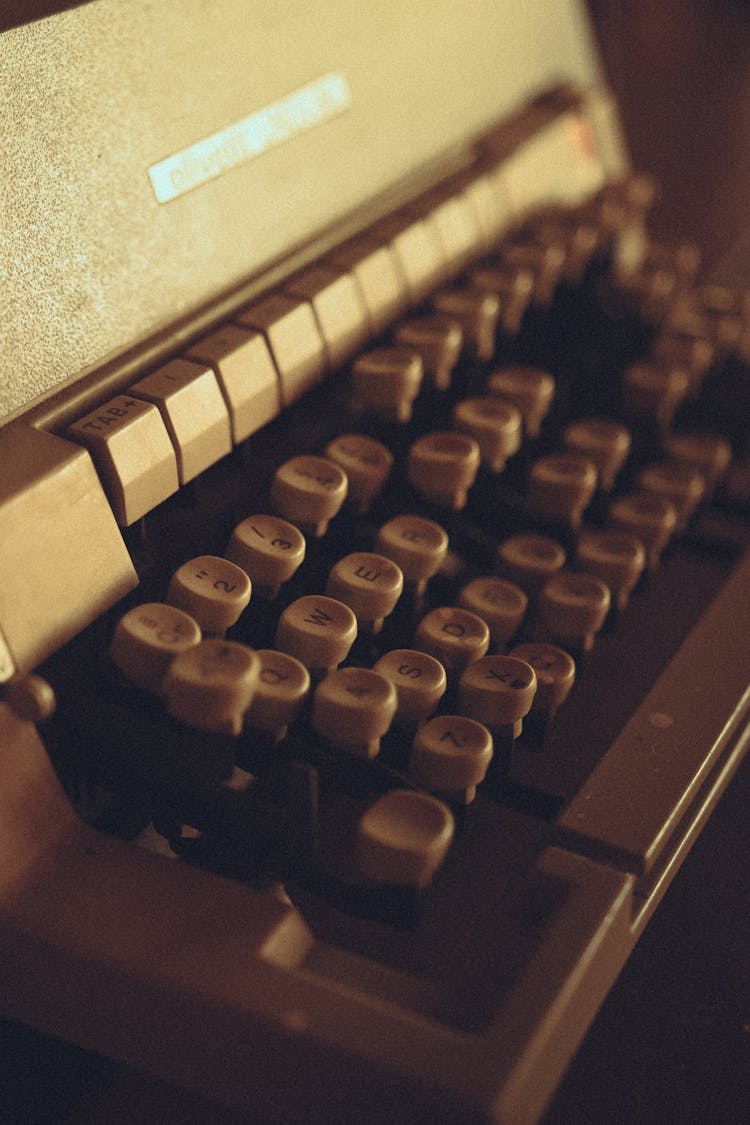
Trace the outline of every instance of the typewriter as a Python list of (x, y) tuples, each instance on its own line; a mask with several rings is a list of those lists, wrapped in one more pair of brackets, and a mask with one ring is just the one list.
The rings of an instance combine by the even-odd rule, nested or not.
[(647, 229), (655, 185), (631, 167), (578, 5), (536, 5), (528, 17), (483, 3), (454, 23), (447, 3), (361, 17), (334, 3), (313, 29), (301, 6), (251, 17), (240, 3), (121, 6), (100, 0), (4, 31), (14, 117), (4, 176), (11, 189), (0, 447), (0, 992), (3, 1017), (164, 1079), (252, 1121), (525, 1122), (540, 1119), (581, 1039), (747, 749), (750, 666), (748, 523), (750, 337), (747, 294), (702, 283), (694, 249), (657, 243)]

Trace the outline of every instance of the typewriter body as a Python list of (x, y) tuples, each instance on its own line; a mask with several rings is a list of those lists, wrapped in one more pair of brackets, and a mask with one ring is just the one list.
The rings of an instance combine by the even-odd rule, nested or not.
[(122, 6), (102, 0), (6, 30), (0, 43), (11, 96), (5, 220), (8, 316), (3, 327), (0, 451), (0, 977), (3, 1015), (200, 1093), (255, 1120), (533, 1123), (542, 1114), (581, 1038), (747, 749), (750, 666), (747, 458), (750, 338), (744, 294), (700, 286), (691, 248), (657, 246), (647, 234), (651, 181), (633, 174), (579, 5), (538, 3), (523, 17), (504, 4), (478, 4), (458, 22), (448, 3), (362, 13), (336, 2), (310, 20), (304, 5), (268, 5), (261, 19), (236, 2)]

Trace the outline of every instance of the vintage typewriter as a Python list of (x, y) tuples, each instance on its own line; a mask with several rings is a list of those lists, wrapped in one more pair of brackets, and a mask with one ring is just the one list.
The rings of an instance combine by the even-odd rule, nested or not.
[(701, 284), (694, 249), (660, 245), (647, 234), (654, 183), (632, 172), (578, 6), (540, 4), (526, 17), (496, 4), (475, 5), (454, 28), (447, 3), (360, 18), (338, 3), (311, 28), (301, 9), (249, 18), (241, 3), (202, 4), (88, 4), (4, 32), (14, 115), (5, 180), (11, 189), (0, 443), (0, 993), (4, 1017), (142, 1069), (260, 1121), (533, 1122), (541, 1116), (581, 1038), (747, 748), (750, 665), (748, 526), (750, 335), (746, 294)]

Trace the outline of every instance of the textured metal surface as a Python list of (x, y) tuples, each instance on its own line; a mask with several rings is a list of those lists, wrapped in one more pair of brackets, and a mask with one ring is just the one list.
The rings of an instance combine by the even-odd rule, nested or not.
[[(413, 170), (466, 139), (543, 86), (563, 76), (586, 85), (597, 77), (579, 5), (540, 0), (520, 11), (509, 3), (483, 0), (468, 18), (447, 1), (369, 6), (333, 0), (322, 6), (266, 2), (261, 19), (241, 0), (168, 0), (157, 7), (145, 0), (101, 0), (10, 30), (0, 38), (0, 79), (4, 93), (0, 173), (3, 195), (0, 276), (0, 416), (9, 413), (70, 377), (149, 334), (290, 249)], [(163, 206), (156, 202), (146, 171), (155, 163), (331, 72), (343, 72), (352, 89), (352, 108)]]

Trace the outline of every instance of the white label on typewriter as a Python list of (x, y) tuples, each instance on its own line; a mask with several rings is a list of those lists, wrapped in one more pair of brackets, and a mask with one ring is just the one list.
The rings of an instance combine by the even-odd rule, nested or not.
[(168, 202), (232, 168), (347, 110), (352, 100), (349, 84), (344, 75), (332, 73), (322, 77), (239, 121), (151, 166), (148, 173), (157, 200), (161, 203)]

